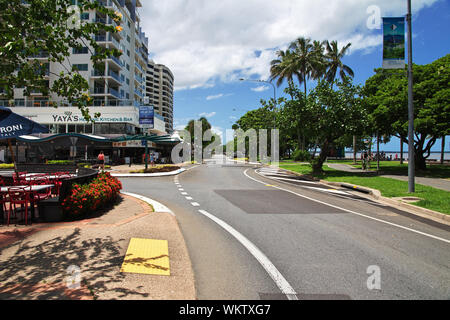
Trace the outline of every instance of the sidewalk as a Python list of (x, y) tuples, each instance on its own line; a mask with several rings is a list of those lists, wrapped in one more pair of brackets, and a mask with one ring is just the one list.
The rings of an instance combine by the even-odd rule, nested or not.
[[(121, 299), (152, 299), (157, 300), (176, 299), (195, 299), (194, 277), (187, 249), (182, 235), (175, 217), (167, 213), (154, 212), (150, 206), (142, 201), (123, 195), (121, 202), (103, 216), (87, 220), (67, 223), (41, 224), (25, 227), (0, 227), (0, 299), (28, 300), (69, 299), (104, 299), (108, 300)], [(131, 238), (158, 239), (168, 241), (171, 276), (146, 275), (119, 272)], [(80, 289), (69, 289), (65, 282), (74, 277), (67, 271), (70, 266), (80, 267), (81, 285)]]

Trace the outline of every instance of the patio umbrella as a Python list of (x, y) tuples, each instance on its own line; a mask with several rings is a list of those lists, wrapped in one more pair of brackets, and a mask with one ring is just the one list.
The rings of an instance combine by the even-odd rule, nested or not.
[(15, 169), (16, 167), (16, 163), (14, 154), (13, 149), (11, 144), (11, 140), (21, 136), (29, 135), (39, 133), (48, 133), (49, 131), (47, 128), (35, 122), (17, 114), (13, 112), (8, 108), (0, 107), (0, 140), (8, 140), (9, 147), (12, 157)]

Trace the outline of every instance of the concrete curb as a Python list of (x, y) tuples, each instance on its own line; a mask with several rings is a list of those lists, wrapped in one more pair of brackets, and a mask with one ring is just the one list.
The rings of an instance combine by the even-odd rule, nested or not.
[(177, 175), (187, 170), (182, 168), (181, 169), (174, 171), (170, 172), (154, 173), (134, 173), (136, 174), (128, 173), (111, 173), (111, 176), (116, 177), (153, 177), (172, 176)]
[(176, 216), (172, 210), (171, 210), (167, 207), (159, 202), (156, 201), (147, 197), (132, 193), (126, 192), (121, 192), (121, 194), (122, 194), (136, 198), (145, 202), (151, 205), (155, 211), (155, 212), (168, 213), (175, 217)]
[(439, 212), (416, 206), (397, 200), (385, 197), (382, 196), (379, 190), (369, 188), (351, 184), (338, 182), (331, 182), (312, 178), (287, 169), (283, 169), (276, 167), (270, 166), (268, 167), (277, 168), (292, 173), (298, 176), (301, 176), (306, 179), (312, 181), (316, 181), (326, 185), (329, 185), (335, 187), (342, 187), (367, 194), (372, 198), (377, 201), (394, 207), (405, 211), (409, 213), (437, 222), (447, 225), (450, 225), (450, 216)]

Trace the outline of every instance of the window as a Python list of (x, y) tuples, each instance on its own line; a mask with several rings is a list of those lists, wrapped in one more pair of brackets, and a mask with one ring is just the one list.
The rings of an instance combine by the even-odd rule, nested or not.
[(128, 64), (126, 64), (126, 67), (129, 72), (130, 70), (130, 65)]
[(90, 16), (89, 12), (85, 12), (81, 14), (81, 20), (89, 20)]
[(131, 51), (127, 50), (127, 54), (130, 58), (130, 52)]
[(88, 49), (87, 47), (84, 47), (80, 48), (73, 48), (73, 54), (88, 54)]
[(130, 36), (127, 36), (127, 40), (130, 44), (131, 40)]
[(128, 77), (126, 80), (126, 84), (129, 85), (130, 85), (130, 80)]
[(74, 64), (73, 67), (75, 68), (79, 71), (88, 71), (88, 64)]

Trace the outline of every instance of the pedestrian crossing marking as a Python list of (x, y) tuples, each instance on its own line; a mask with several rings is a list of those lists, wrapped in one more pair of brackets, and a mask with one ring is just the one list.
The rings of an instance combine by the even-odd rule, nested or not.
[(155, 275), (170, 276), (170, 266), (168, 248), (168, 241), (166, 240), (143, 239), (137, 238), (131, 238), (120, 272), (125, 273), (133, 273)]

